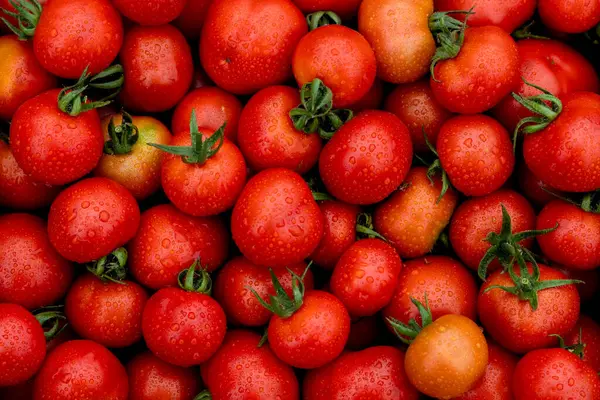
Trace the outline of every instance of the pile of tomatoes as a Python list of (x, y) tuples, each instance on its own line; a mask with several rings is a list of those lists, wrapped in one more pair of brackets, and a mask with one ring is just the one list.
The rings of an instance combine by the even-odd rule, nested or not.
[(600, 107), (599, 82), (600, 0), (0, 0), (2, 19), (0, 42), (0, 400), (414, 400), (427, 398), (473, 400), (600, 400), (600, 325), (596, 322), (600, 259)]

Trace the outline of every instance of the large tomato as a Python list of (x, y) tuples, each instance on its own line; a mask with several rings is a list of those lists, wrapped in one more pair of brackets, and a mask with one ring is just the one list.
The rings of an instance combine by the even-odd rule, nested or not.
[[(527, 22), (534, 14), (536, 7), (536, 0), (506, 0), (502, 1), (492, 0), (434, 0), (436, 11), (468, 10), (473, 8), (473, 14), (468, 16), (468, 25), (474, 27), (492, 25), (497, 26), (505, 30), (509, 34)], [(460, 20), (464, 20), (464, 14), (457, 14), (453, 16)]]
[(111, 0), (119, 12), (129, 19), (141, 25), (159, 25), (166, 24), (172, 21), (180, 15), (187, 4), (187, 0), (156, 0), (140, 2), (135, 0)]
[(592, 28), (600, 22), (600, 1), (596, 0), (576, 0), (567, 2), (560, 0), (540, 0), (538, 6), (538, 11), (542, 21), (549, 28), (560, 32), (571, 33), (582, 33)]

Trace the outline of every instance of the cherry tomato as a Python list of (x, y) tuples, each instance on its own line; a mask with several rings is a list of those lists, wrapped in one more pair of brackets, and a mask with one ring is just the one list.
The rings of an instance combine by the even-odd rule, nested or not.
[(556, 0), (540, 0), (538, 6), (538, 12), (543, 23), (549, 28), (560, 32), (571, 33), (582, 33), (592, 28), (600, 22), (600, 1), (596, 0), (579, 0), (567, 2)]
[(348, 20), (357, 15), (361, 0), (292, 0), (303, 13), (308, 14), (320, 11), (331, 11), (335, 13), (343, 19)]
[[(509, 34), (530, 20), (534, 13), (536, 8), (536, 0), (510, 0), (498, 2), (493, 0), (434, 0), (436, 11), (469, 10), (473, 7), (473, 14), (468, 16), (468, 26), (473, 27), (493, 25), (502, 28)], [(460, 20), (465, 20), (465, 14), (453, 14), (452, 16)]]
[(174, 20), (181, 14), (185, 7), (187, 2), (186, 0), (154, 0), (141, 3), (134, 0), (111, 0), (119, 12), (129, 19), (141, 25), (159, 25), (166, 24)]
[(172, 22), (188, 39), (195, 40), (199, 38), (208, 10), (212, 0), (188, 0), (183, 10), (177, 18)]
[(576, 325), (564, 338), (565, 345), (570, 346), (574, 346), (583, 345), (582, 356), (582, 360), (589, 364), (596, 372), (600, 371), (600, 326), (591, 318), (585, 315), (582, 315)]

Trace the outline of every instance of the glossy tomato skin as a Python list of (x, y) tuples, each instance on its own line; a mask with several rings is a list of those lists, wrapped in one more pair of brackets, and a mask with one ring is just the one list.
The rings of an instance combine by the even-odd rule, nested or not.
[(600, 22), (600, 1), (596, 0), (587, 1), (581, 0), (566, 3), (562, 1), (554, 0), (539, 0), (538, 10), (542, 21), (548, 28), (559, 32), (570, 33), (582, 33), (592, 28)]
[(177, 18), (172, 23), (185, 35), (187, 39), (194, 40), (199, 38), (208, 10), (212, 0), (188, 0), (183, 10)]
[(535, 175), (554, 188), (569, 192), (585, 192), (597, 190), (600, 186), (600, 140), (600, 95), (589, 92), (579, 92), (566, 95), (562, 100), (563, 108), (558, 117), (544, 129), (536, 133), (527, 135), (523, 143), (523, 155), (527, 165)]
[(405, 123), (409, 130), (415, 153), (428, 153), (430, 150), (425, 141), (424, 130), (427, 135), (427, 139), (435, 147), (440, 129), (445, 121), (451, 117), (453, 114), (440, 105), (434, 97), (427, 79), (423, 79), (413, 83), (409, 83), (397, 86), (389, 95), (385, 101), (385, 110), (393, 113)]
[(307, 370), (302, 383), (302, 400), (331, 400), (331, 374), (337, 364), (348, 352), (343, 352), (337, 359), (321, 367), (309, 370)]
[(143, 288), (133, 281), (111, 282), (103, 282), (93, 274), (86, 274), (79, 277), (72, 285), (65, 300), (65, 314), (71, 326), (82, 338), (89, 339), (110, 348), (117, 348), (129, 346), (140, 340), (142, 336), (141, 322), (143, 309), (149, 297)]
[(374, 83), (366, 94), (361, 99), (354, 103), (348, 106), (355, 114), (362, 111), (369, 110), (380, 109), (383, 101), (384, 93), (384, 89), (382, 81), (376, 77)]
[(382, 201), (401, 185), (409, 171), (412, 158), (412, 145), (409, 132), (405, 125), (393, 114), (382, 111), (367, 111), (358, 115), (339, 129), (333, 137), (324, 147), (320, 157), (319, 168), (321, 177), (329, 193), (340, 200), (350, 204), (368, 205)]
[(317, 204), (314, 200), (311, 191), (300, 175), (286, 169), (276, 168), (262, 171), (249, 180), (234, 207), (231, 220), (231, 228), (233, 239), (244, 256), (254, 263), (270, 267), (285, 266), (303, 261), (307, 257), (316, 249), (323, 235), (324, 218)]
[(73, 266), (58, 254), (49, 241), (45, 222), (38, 217), (26, 214), (6, 214), (0, 217), (0, 246), (3, 250), (0, 254), (0, 302), (18, 304), (30, 310), (50, 305), (61, 299), (68, 289), (73, 278)]
[(458, 199), (456, 193), (451, 187), (441, 199), (439, 199), (442, 188), (442, 183), (439, 175), (433, 177), (433, 186), (427, 175), (427, 169), (423, 167), (413, 167), (405, 179), (407, 186), (396, 191), (386, 200), (376, 207), (373, 219), (375, 230), (391, 242), (401, 257), (406, 258), (420, 257), (430, 252), (437, 241), (439, 236), (449, 223)]
[(374, 53), (366, 39), (359, 33), (345, 26), (333, 24), (321, 27), (312, 31), (303, 37), (296, 47), (292, 61), (293, 72), (299, 87), (318, 78), (333, 91), (333, 106), (337, 108), (346, 107), (358, 101), (367, 94), (374, 82), (377, 67)]
[(269, 345), (278, 358), (287, 364), (297, 368), (309, 369), (321, 367), (338, 357), (342, 352), (347, 341), (350, 329), (350, 317), (342, 302), (333, 295), (323, 291), (314, 290), (306, 292), (302, 306), (291, 316), (285, 319), (275, 315), (271, 318), (268, 328), (268, 335)]
[(319, 207), (324, 217), (325, 224), (323, 237), (317, 248), (309, 258), (318, 266), (325, 269), (332, 270), (341, 256), (356, 240), (356, 228), (357, 220), (360, 210), (359, 206), (344, 203), (336, 200), (319, 201)]
[(294, 4), (305, 14), (313, 13), (319, 11), (332, 11), (345, 20), (348, 20), (357, 15), (361, 0), (293, 0)]
[(459, 315), (445, 315), (423, 329), (409, 347), (406, 353), (405, 366), (409, 381), (421, 392), (429, 396), (442, 399), (450, 399), (461, 395), (471, 389), (484, 374), (488, 363), (488, 348), (486, 340), (480, 328), (469, 318)]
[(128, 400), (128, 378), (125, 368), (111, 352), (101, 345), (89, 340), (73, 340), (60, 345), (48, 355), (34, 381), (34, 400), (75, 400), (98, 399)]
[(600, 398), (600, 380), (597, 376), (597, 372), (576, 356), (566, 350), (558, 348), (546, 349), (535, 350), (525, 355), (518, 363), (513, 378), (512, 386), (515, 400), (536, 400), (560, 398), (576, 398), (584, 400), (591, 400)]
[(174, 133), (189, 131), (192, 112), (195, 111), (197, 123), (200, 128), (205, 128), (214, 132), (226, 123), (224, 131), (225, 137), (235, 143), (237, 142), (238, 130), (238, 124), (242, 110), (242, 104), (236, 97), (217, 87), (203, 87), (192, 91), (185, 96), (177, 106), (174, 111), (171, 126)]
[(212, 80), (220, 87), (234, 94), (250, 94), (266, 87), (283, 83), (292, 76), (291, 65), (293, 52), (298, 42), (307, 32), (308, 28), (304, 16), (290, 0), (214, 0), (209, 8), (201, 36), (200, 47), (200, 56), (202, 65)]
[[(502, 222), (502, 212), (501, 205), (505, 206), (511, 218), (513, 233), (535, 229), (535, 212), (526, 199), (516, 192), (509, 190), (500, 190), (484, 197), (470, 199), (461, 204), (454, 213), (450, 225), (449, 236), (452, 247), (463, 263), (473, 270), (477, 270), (480, 262), (491, 245), (484, 240), (490, 232), (500, 233)], [(530, 249), (533, 244), (533, 239), (528, 239), (519, 243), (523, 246)], [(495, 259), (490, 266), (489, 271), (500, 268), (499, 262)]]
[[(245, 185), (247, 172), (246, 164), (243, 155), (236, 145), (227, 139), (224, 139), (223, 145), (216, 154), (206, 160), (205, 164), (191, 164), (184, 162), (181, 156), (165, 153), (162, 164), (161, 173), (162, 188), (167, 196), (177, 208), (189, 215), (196, 216), (208, 216), (220, 214), (232, 208)], [(191, 146), (191, 139), (189, 129), (175, 135), (169, 143), (173, 146)], [(205, 129), (199, 129), (204, 141), (212, 136), (215, 132)]]
[(63, 257), (72, 261), (83, 263), (99, 259), (119, 247), (124, 245), (135, 236), (140, 222), (140, 211), (137, 203), (131, 194), (121, 185), (111, 180), (104, 178), (90, 178), (81, 181), (62, 191), (53, 203), (48, 216), (48, 232), (51, 243)]
[(258, 348), (260, 336), (253, 332), (242, 330), (228, 331), (223, 344), (212, 358), (201, 366), (201, 376), (214, 400), (244, 400), (250, 398), (260, 400), (280, 399), (299, 400), (299, 387), (297, 379), (292, 368), (277, 358), (270, 349), (268, 342)]
[(121, 17), (109, 0), (53, 0), (45, 6), (36, 27), (33, 42), (34, 52), (42, 67), (53, 74), (62, 78), (73, 79), (78, 79), (87, 66), (89, 73), (93, 75), (102, 71), (110, 65), (118, 54), (123, 42), (123, 29)]
[(143, 311), (142, 324), (143, 336), (148, 347), (153, 353), (164, 361), (177, 366), (186, 367), (201, 364), (210, 358), (220, 346), (226, 333), (226, 316), (220, 305), (212, 298), (205, 294), (185, 291), (179, 288), (164, 288), (155, 293), (148, 301)]
[[(132, 122), (138, 129), (138, 139), (128, 154), (116, 155), (103, 154), (98, 164), (94, 170), (94, 175), (111, 179), (124, 186), (138, 200), (143, 200), (158, 190), (160, 186), (160, 175), (163, 152), (147, 144), (152, 143), (167, 145), (171, 142), (171, 135), (169, 131), (161, 122), (154, 118), (143, 116), (132, 116)], [(122, 123), (122, 115), (118, 114), (103, 118), (102, 127), (105, 141), (109, 140), (108, 127), (109, 123), (112, 117), (116, 127)]]
[(435, 68), (435, 79), (431, 78), (430, 82), (433, 93), (438, 102), (452, 112), (464, 114), (472, 114), (481, 113), (495, 106), (518, 85), (519, 54), (516, 44), (509, 34), (495, 26), (467, 28), (463, 45), (457, 57), (439, 62)]
[(184, 37), (177, 29), (170, 25), (147, 27), (137, 26), (129, 29), (125, 37), (120, 59), (123, 66), (125, 79), (121, 97), (125, 106), (131, 109), (143, 112), (158, 112), (165, 111), (173, 107), (181, 100), (188, 90), (192, 81), (193, 69), (191, 50)]
[(145, 352), (137, 355), (128, 363), (127, 368), (129, 380), (129, 396), (128, 400), (156, 400), (160, 399), (171, 400), (193, 400), (200, 390), (200, 385), (196, 371), (190, 368), (185, 368), (172, 365), (155, 356), (150, 352)]
[[(260, 304), (252, 292), (248, 288), (254, 289), (265, 301), (269, 302), (269, 295), (275, 295), (275, 290), (272, 284), (272, 278), (267, 268), (252, 263), (243, 257), (236, 257), (230, 261), (220, 270), (213, 287), (213, 293), (214, 297), (224, 309), (229, 323), (236, 325), (251, 326), (262, 326), (267, 324), (272, 314)], [(289, 272), (288, 268), (301, 277), (306, 268), (306, 263), (302, 262), (286, 267), (273, 268), (273, 271), (288, 295), (292, 296), (292, 276)], [(304, 283), (306, 290), (311, 290), (315, 287), (312, 271), (308, 270), (304, 278)]]
[(139, 2), (134, 0), (111, 0), (119, 12), (129, 19), (141, 25), (160, 25), (169, 23), (179, 16), (186, 6), (186, 0), (152, 0), (143, 2)]
[[(493, 25), (501, 28), (509, 34), (530, 20), (533, 15), (536, 8), (536, 0), (512, 0), (499, 2), (492, 0), (477, 1), (473, 0), (434, 0), (436, 11), (468, 10), (474, 7), (474, 14), (468, 16), (468, 26), (473, 27)], [(453, 14), (452, 16), (460, 20), (464, 20), (464, 14)]]
[(273, 86), (261, 90), (252, 97), (246, 105), (241, 113), (238, 138), (238, 143), (243, 154), (251, 169), (255, 171), (259, 171), (269, 168), (287, 168), (303, 174), (312, 169), (317, 162), (322, 146), (322, 141), (318, 134), (306, 134), (300, 131), (296, 130), (288, 113), (300, 104), (300, 96), (297, 89), (285, 86)]
[(429, 17), (433, 11), (433, 0), (428, 0), (363, 0), (359, 9), (358, 22), (359, 32), (364, 35), (373, 48), (377, 61), (377, 76), (385, 81), (396, 84), (413, 82), (418, 80), (428, 72), (431, 59), (435, 52), (435, 41), (429, 29)]
[(565, 343), (567, 346), (576, 345), (580, 343), (585, 344), (582, 360), (589, 364), (596, 372), (600, 371), (600, 326), (591, 318), (582, 314), (575, 327), (564, 337)]
[(177, 286), (177, 275), (184, 269), (188, 268), (196, 259), (200, 259), (202, 266), (210, 272), (219, 267), (227, 258), (229, 250), (229, 241), (227, 229), (223, 221), (216, 217), (192, 217), (184, 214), (171, 205), (159, 205), (145, 211), (141, 216), (140, 227), (137, 234), (128, 246), (129, 256), (129, 268), (136, 281), (151, 289), (158, 289), (169, 286)]
[(398, 277), (402, 268), (402, 261), (392, 246), (379, 239), (364, 239), (353, 243), (343, 254), (337, 263), (330, 281), (330, 287), (333, 294), (342, 301), (350, 314), (355, 317), (372, 316), (388, 304), (394, 294), (394, 290), (398, 282)]
[[(488, 334), (501, 345), (512, 352), (521, 354), (533, 350), (549, 346), (555, 343), (556, 338), (548, 335), (555, 334), (563, 336), (572, 330), (579, 318), (580, 299), (576, 288), (573, 284), (538, 291), (539, 305), (535, 312), (528, 301), (521, 301), (517, 296), (500, 289), (495, 289), (485, 292), (488, 287), (495, 285), (513, 287), (514, 283), (509, 275), (499, 270), (491, 274), (481, 288), (477, 303), (479, 317)], [(540, 281), (559, 279), (567, 279), (562, 272), (540, 264)]]
[(7, 303), (0, 303), (0, 356), (3, 361), (0, 365), (0, 387), (16, 385), (25, 382), (38, 371), (46, 355), (46, 346), (44, 332), (41, 326), (31, 313), (19, 305)]
[(56, 89), (45, 92), (27, 101), (21, 105), (13, 117), (10, 129), (10, 141), (12, 152), (20, 167), (36, 181), (51, 185), (62, 185), (78, 179), (90, 172), (97, 164), (102, 154), (104, 142), (99, 118), (96, 110), (91, 110), (74, 117), (62, 112), (58, 107), (57, 99), (60, 91)]

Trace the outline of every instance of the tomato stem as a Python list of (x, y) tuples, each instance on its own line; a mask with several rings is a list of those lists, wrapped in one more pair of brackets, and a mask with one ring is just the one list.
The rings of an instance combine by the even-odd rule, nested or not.
[(43, 328), (46, 341), (50, 341), (60, 334), (67, 326), (66, 318), (63, 312), (63, 306), (50, 306), (42, 308), (33, 311), (34, 316)]
[(341, 19), (335, 12), (331, 11), (321, 11), (313, 13), (307, 15), (306, 18), (310, 31), (314, 30), (320, 27), (330, 25), (341, 25), (342, 23)]
[(512, 36), (516, 39), (524, 39), (531, 38), (545, 40), (549, 40), (549, 38), (544, 36), (532, 34), (529, 29), (535, 24), (535, 20), (532, 20), (517, 30), (513, 32)]
[(194, 400), (212, 400), (212, 397), (209, 391), (208, 390), (204, 390), (195, 397)]
[(430, 182), (432, 186), (436, 185), (433, 179), (435, 175), (439, 173), (441, 175), (442, 187), (440, 194), (436, 200), (436, 204), (440, 203), (443, 197), (451, 187), (450, 181), (446, 172), (443, 168), (438, 153), (435, 148), (430, 142), (423, 126), (422, 129), (425, 142), (427, 146), (436, 158), (433, 162), (429, 163), (423, 158), (416, 154), (415, 156), (423, 165), (428, 166), (427, 174), (426, 175)]
[(128, 257), (128, 253), (126, 249), (121, 247), (115, 250), (109, 254), (87, 265), (87, 270), (105, 282), (108, 281), (121, 284), (124, 284), (123, 280), (126, 278), (126, 265)]
[(119, 126), (115, 126), (114, 121), (114, 117), (111, 117), (108, 127), (108, 132), (110, 139), (105, 142), (104, 147), (104, 154), (114, 155), (127, 154), (131, 152), (133, 145), (137, 142), (139, 135), (139, 131), (136, 125), (134, 125), (131, 115), (124, 111), (122, 113), (122, 121)]
[(417, 308), (422, 321), (420, 326), (414, 317), (406, 324), (394, 318), (387, 318), (387, 320), (397, 337), (405, 344), (410, 345), (422, 330), (424, 328), (433, 322), (431, 311), (428, 302), (427, 294), (425, 291), (424, 295), (425, 301), (425, 305), (414, 298), (411, 297), (411, 301)]
[(356, 229), (358, 240), (362, 237), (373, 238), (377, 238), (386, 242), (389, 242), (385, 237), (374, 230), (374, 224), (373, 226), (372, 216), (368, 213), (361, 213), (357, 216)]
[(42, 7), (37, 0), (9, 0), (9, 3), (15, 8), (16, 12), (9, 11), (3, 8), (0, 9), (3, 13), (16, 19), (19, 26), (15, 26), (7, 21), (5, 18), (1, 18), (2, 22), (21, 40), (27, 40), (34, 36), (38, 21), (42, 12)]
[(208, 272), (202, 267), (199, 259), (196, 259), (190, 267), (180, 272), (178, 276), (178, 285), (185, 291), (205, 294), (210, 296), (212, 292), (212, 280)]
[(549, 335), (558, 339), (559, 343), (559, 347), (566, 350), (582, 359), (584, 358), (585, 354), (585, 350), (586, 344), (582, 342), (582, 328), (580, 327), (579, 331), (578, 340), (575, 344), (568, 346), (565, 344), (564, 340), (561, 336), (557, 334), (553, 334)]

